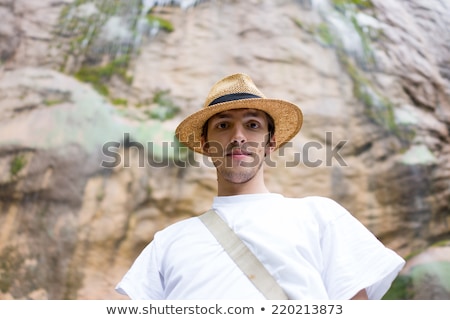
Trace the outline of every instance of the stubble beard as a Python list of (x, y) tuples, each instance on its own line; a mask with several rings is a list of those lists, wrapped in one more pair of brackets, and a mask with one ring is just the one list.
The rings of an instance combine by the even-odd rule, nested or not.
[(253, 179), (261, 168), (264, 162), (260, 162), (257, 167), (252, 167), (238, 166), (238, 168), (233, 167), (225, 165), (226, 166), (216, 166), (217, 173), (226, 181), (231, 183), (238, 184), (243, 184)]

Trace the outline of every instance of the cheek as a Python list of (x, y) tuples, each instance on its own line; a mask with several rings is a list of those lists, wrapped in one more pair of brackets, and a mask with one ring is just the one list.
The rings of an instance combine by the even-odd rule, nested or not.
[(247, 140), (249, 145), (250, 146), (252, 147), (256, 150), (263, 150), (267, 147), (268, 143), (268, 137), (267, 135), (255, 134), (253, 135), (249, 135)]
[(218, 157), (223, 156), (225, 150), (222, 143), (218, 141), (214, 140), (210, 140), (204, 144), (204, 149), (210, 157)]

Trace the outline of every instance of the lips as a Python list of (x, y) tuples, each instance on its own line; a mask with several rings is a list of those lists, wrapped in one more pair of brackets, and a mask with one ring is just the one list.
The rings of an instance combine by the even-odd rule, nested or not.
[(226, 156), (234, 156), (238, 157), (251, 156), (252, 154), (253, 153), (240, 149), (233, 149), (228, 152), (227, 152)]

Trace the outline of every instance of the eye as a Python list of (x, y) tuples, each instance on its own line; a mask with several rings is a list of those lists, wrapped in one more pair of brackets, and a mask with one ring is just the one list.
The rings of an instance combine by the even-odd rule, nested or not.
[(216, 124), (216, 128), (220, 129), (224, 129), (228, 128), (228, 123), (224, 122), (218, 122), (220, 123)]
[(259, 123), (255, 121), (250, 122), (248, 123), (248, 127), (252, 129), (257, 129), (261, 127)]

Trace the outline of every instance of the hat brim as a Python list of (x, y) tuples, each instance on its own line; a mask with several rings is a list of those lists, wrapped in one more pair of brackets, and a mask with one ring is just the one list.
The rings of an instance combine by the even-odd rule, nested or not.
[(205, 123), (214, 115), (224, 111), (236, 109), (254, 109), (264, 111), (274, 119), (276, 144), (275, 149), (279, 148), (294, 137), (300, 131), (303, 121), (303, 115), (299, 107), (287, 101), (275, 99), (259, 98), (236, 100), (221, 103), (208, 107), (202, 109), (192, 114), (180, 123), (175, 132), (176, 136), (180, 142), (192, 150), (196, 152), (204, 154), (201, 143), (202, 130)]

